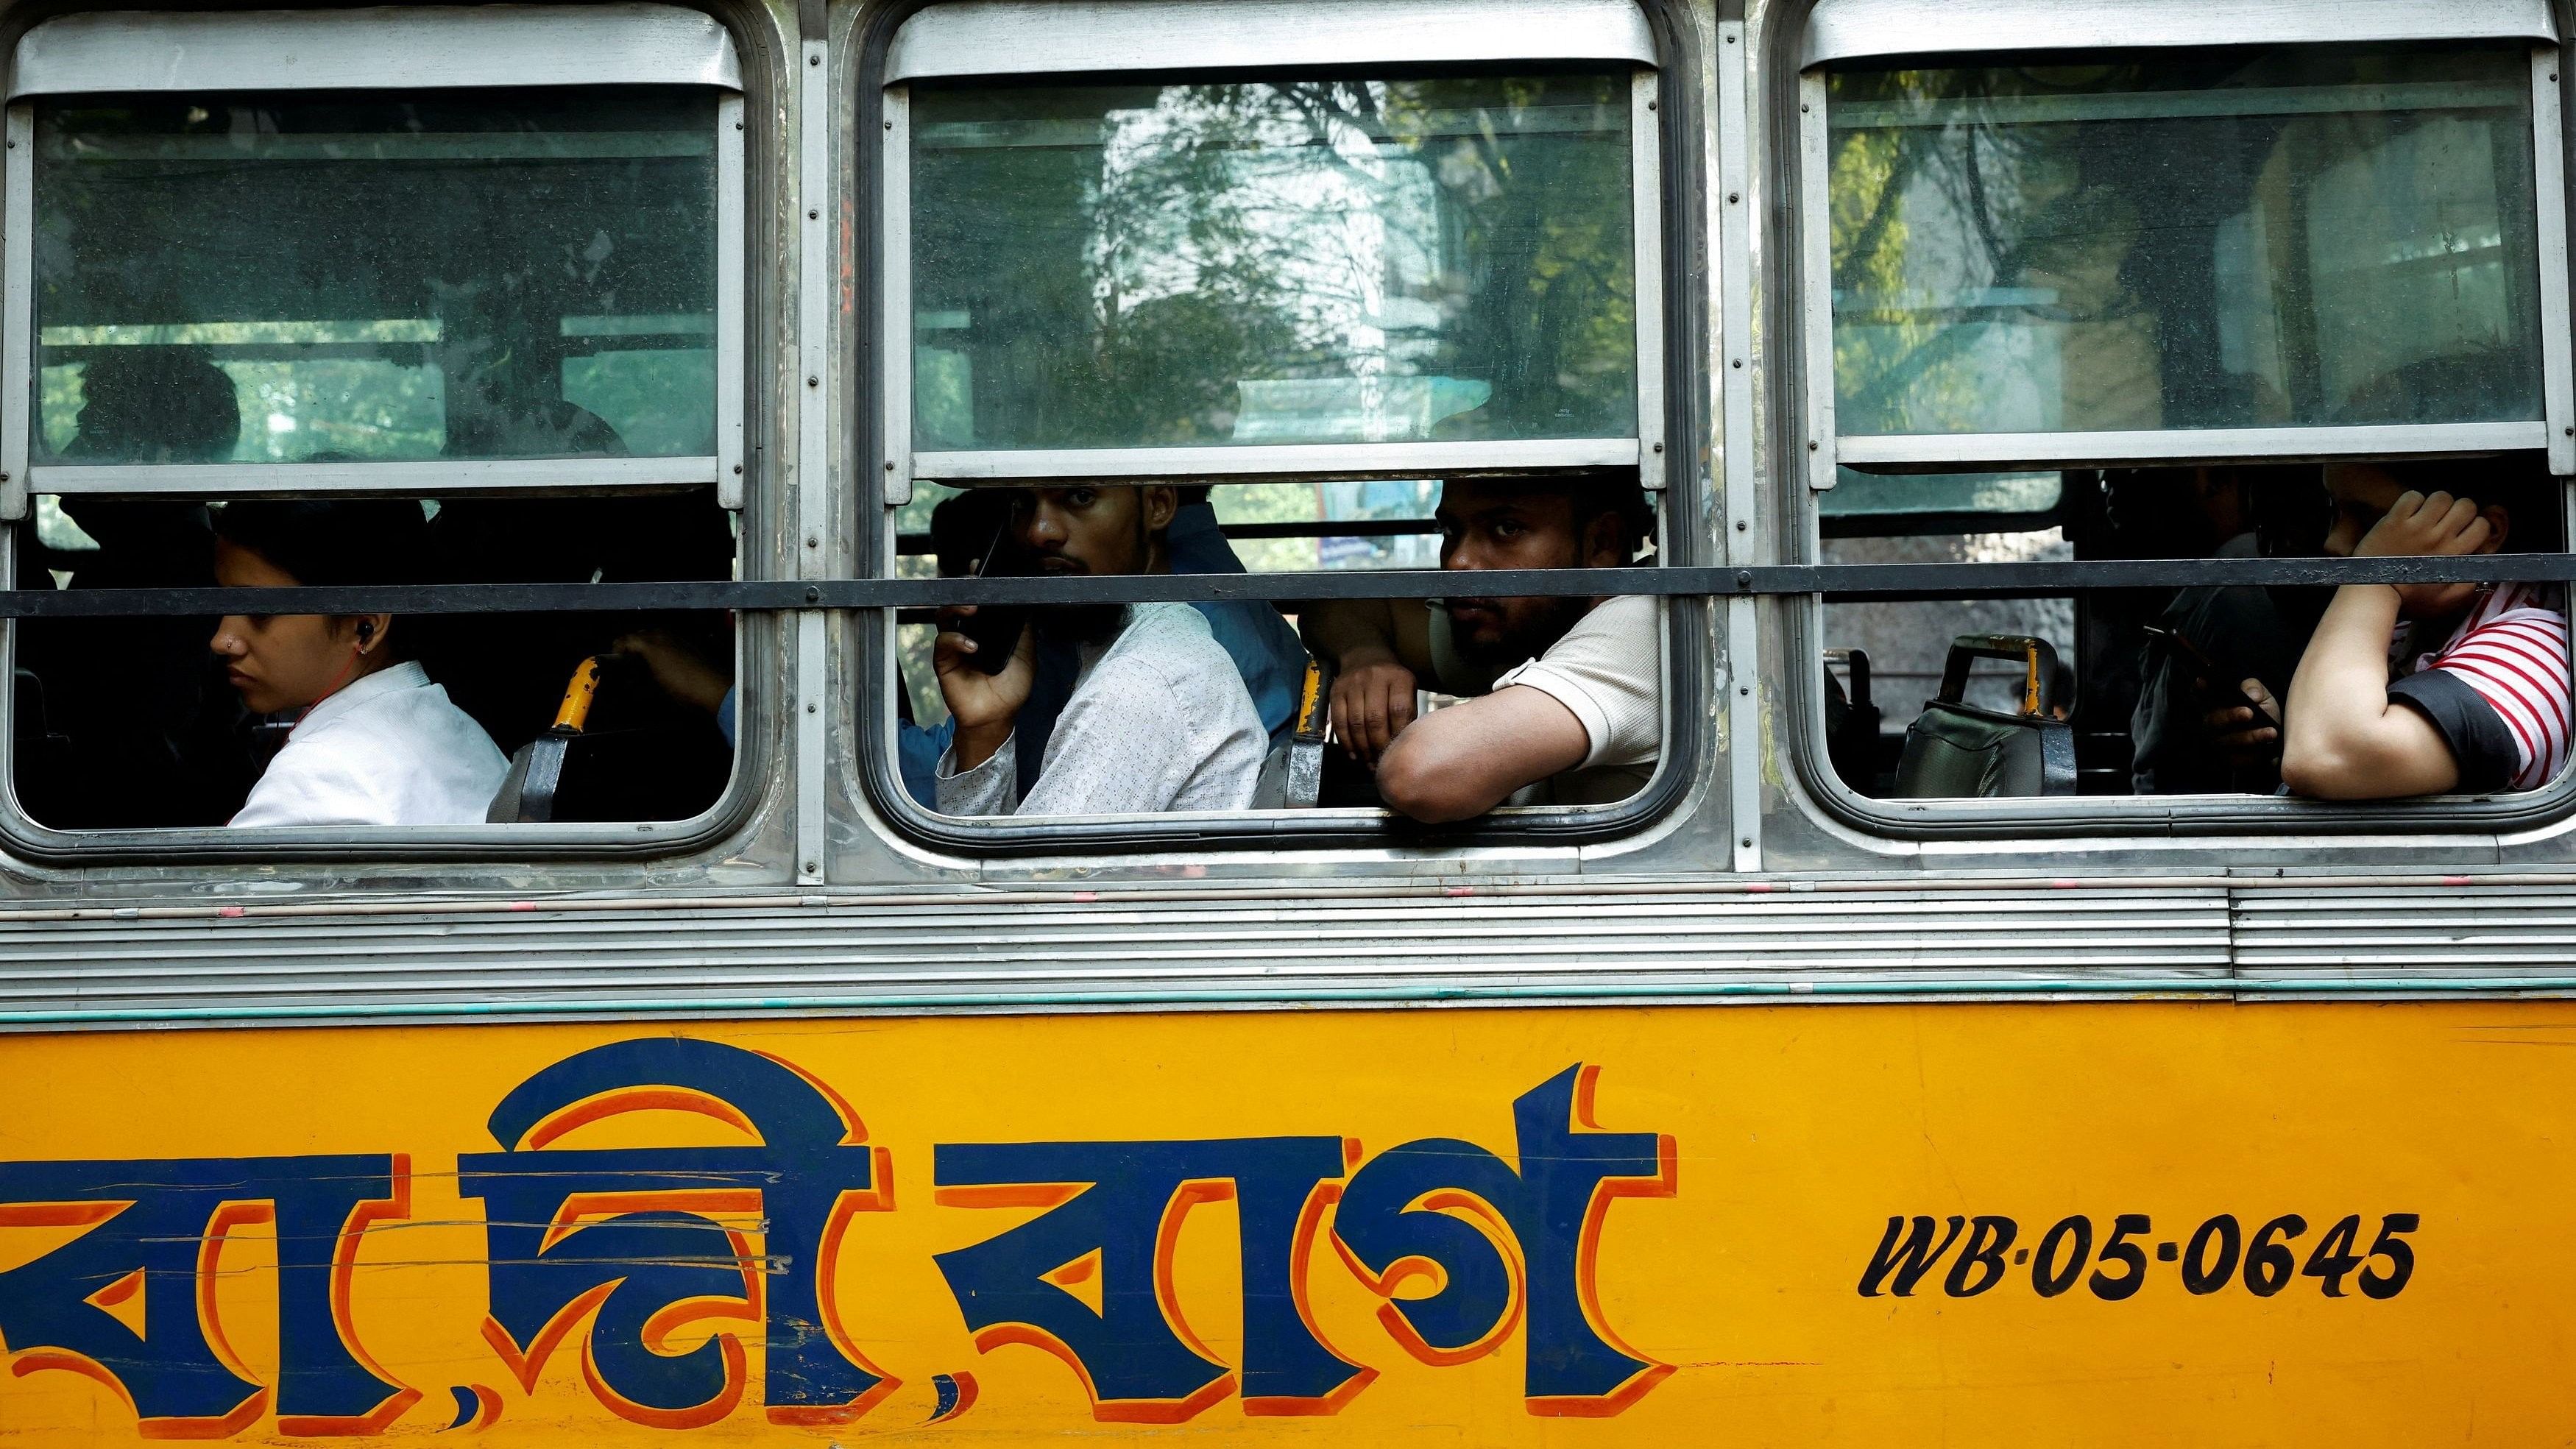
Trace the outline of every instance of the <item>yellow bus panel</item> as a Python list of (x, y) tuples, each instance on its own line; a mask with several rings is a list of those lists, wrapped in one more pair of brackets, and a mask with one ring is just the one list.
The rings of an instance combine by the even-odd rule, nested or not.
[(397, 1438), (497, 1446), (902, 1442), (1475, 1445), (2541, 1444), (2576, 1434), (2566, 1363), (2576, 1332), (2576, 1003), (2490, 1002), (2410, 1006), (2141, 1003), (983, 1017), (54, 1035), (0, 1043), (0, 1441), (13, 1449), (197, 1438), (252, 1444)]

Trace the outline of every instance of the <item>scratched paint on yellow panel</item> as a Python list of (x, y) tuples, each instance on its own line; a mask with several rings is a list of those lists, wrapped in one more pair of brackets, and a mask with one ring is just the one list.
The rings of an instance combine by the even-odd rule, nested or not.
[(2576, 1323), (2576, 1004), (2129, 1004), (1253, 1014), (108, 1034), (0, 1039), (9, 1106), (0, 1130), (0, 1440), (13, 1448), (204, 1436), (251, 1444), (399, 1437), (488, 1446), (1026, 1441), (1441, 1445), (2542, 1444), (2576, 1435), (2565, 1371)]

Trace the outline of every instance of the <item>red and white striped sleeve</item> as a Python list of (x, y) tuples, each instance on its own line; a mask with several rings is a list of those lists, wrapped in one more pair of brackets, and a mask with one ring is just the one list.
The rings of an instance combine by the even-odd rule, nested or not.
[(2570, 630), (2564, 612), (2527, 603), (2475, 621), (2442, 650), (2429, 666), (2457, 676), (2494, 709), (2515, 741), (2517, 760), (2510, 787), (2519, 790), (2535, 789), (2554, 779), (2568, 759), (2571, 735)]

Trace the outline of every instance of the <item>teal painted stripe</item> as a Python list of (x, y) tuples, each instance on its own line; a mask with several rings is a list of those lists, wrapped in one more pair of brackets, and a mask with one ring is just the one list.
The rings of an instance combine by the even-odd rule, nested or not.
[(1554, 1002), (1570, 1004), (1703, 998), (1773, 999), (1962, 996), (2471, 996), (2485, 993), (2576, 992), (2576, 977), (2343, 978), (2298, 980), (2219, 977), (1877, 981), (1616, 983), (1573, 986), (1505, 985), (1423, 985), (1246, 990), (960, 993), (870, 997), (770, 997), (676, 998), (598, 1002), (544, 1000), (213, 1006), (192, 1008), (0, 1011), (0, 1027), (380, 1020), (467, 1021), (538, 1015), (620, 1016), (721, 1015), (732, 1013), (897, 1011), (1003, 1007), (1021, 1009), (1235, 1005), (1292, 1007), (1319, 1004), (1429, 1004), (1463, 1002)]

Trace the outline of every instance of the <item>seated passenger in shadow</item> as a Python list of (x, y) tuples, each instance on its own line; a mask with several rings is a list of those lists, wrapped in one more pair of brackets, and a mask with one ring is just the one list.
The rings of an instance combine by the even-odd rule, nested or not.
[[(235, 826), (431, 826), (481, 823), (508, 765), (488, 735), (406, 654), (392, 614), (367, 615), (226, 615), (210, 644), (246, 708), (257, 714), (295, 713), (294, 726), (230, 823)], [(216, 511), (215, 577), (224, 587), (338, 586), (407, 583), (426, 546), (421, 506), (410, 500), (348, 501), (246, 500), (226, 504)]]
[[(1375, 759), (1377, 787), (1388, 807), (1434, 823), (1472, 818), (1502, 804), (1598, 804), (1625, 799), (1644, 786), (1660, 757), (1662, 723), (1660, 611), (1656, 600), (1643, 596), (1519, 598), (1453, 596), (1441, 603), (1447, 627), (1420, 631), (1431, 642), (1445, 635), (1459, 675), (1492, 681), (1482, 696), (1458, 701), (1418, 694), (1417, 662), (1403, 646), (1405, 610), (1322, 610), (1308, 632), (1339, 666), (1332, 703), (1334, 732), (1354, 758)], [(1536, 480), (1454, 480), (1445, 485), (1437, 516), (1443, 528), (1442, 567), (1451, 571), (1627, 566), (1643, 545), (1651, 517), (1636, 482), (1623, 476)], [(1375, 633), (1381, 618), (1396, 624), (1394, 635)]]
[[(2285, 703), (2251, 679), (2244, 686), (2269, 718), (2234, 721), (2249, 734), (2280, 731), (2283, 782), (2293, 793), (2326, 799), (2373, 799), (2537, 789), (2555, 778), (2568, 756), (2571, 710), (2567, 610), (2563, 587), (2516, 583), (2486, 584), (2350, 584), (2337, 589), (2298, 665)], [(2326, 484), (2336, 512), (2325, 550), (2338, 557), (2452, 557), (2557, 548), (2556, 502), (2561, 485), (2531, 461), (2330, 465)]]
[[(2179, 590), (2143, 640), (2142, 683), (2129, 724), (2133, 742), (2132, 787), (2138, 794), (2273, 793), (2279, 785), (2277, 740), (2245, 733), (2224, 724), (2237, 693), (2234, 680), (2257, 678), (2274, 697), (2284, 692), (2325, 600), (2325, 591), (2310, 588), (2239, 585)], [(2167, 515), (2169, 536), (2156, 556), (2230, 558), (2313, 554), (2315, 469), (2198, 467), (2160, 484), (2181, 486), (2184, 506)]]
[[(64, 766), (50, 779), (19, 778), (20, 797), (32, 816), (46, 825), (73, 829), (219, 825), (239, 807), (251, 775), (239, 707), (204, 648), (209, 619), (126, 617), (31, 621), (18, 630), (18, 667), (36, 678), (66, 749)], [(195, 348), (122, 347), (99, 350), (83, 365), (78, 434), (54, 455), (68, 462), (188, 464), (228, 460), (239, 443), (241, 416), (233, 380)], [(199, 587), (211, 584), (212, 536), (203, 504), (153, 499), (82, 496), (63, 499), (63, 514), (98, 545), (95, 551), (36, 549), (22, 562), (22, 576), (42, 579), (41, 569), (68, 572), (72, 589)]]
[[(634, 630), (615, 641), (616, 654), (642, 661), (662, 693), (712, 717), (729, 747), (738, 744), (739, 695), (732, 652), (707, 653), (666, 628)], [(971, 576), (999, 529), (1011, 527), (1017, 494), (1010, 490), (984, 489), (966, 492), (943, 501), (934, 508), (930, 525), (942, 577)], [(906, 791), (923, 809), (938, 810), (936, 771), (954, 733), (954, 719), (944, 719), (926, 729), (912, 719), (910, 687), (897, 667), (897, 771)], [(1031, 707), (1021, 709), (1019, 730), (1028, 730)], [(1036, 768), (1033, 763), (1026, 778), (1033, 782)], [(1061, 699), (1048, 716), (1061, 711)]]
[[(728, 514), (708, 488), (633, 496), (446, 499), (431, 529), (441, 578), (468, 583), (653, 583), (727, 580), (733, 572), (735, 546)], [(675, 651), (731, 667), (733, 619), (718, 610), (613, 613), (580, 611), (439, 616), (420, 649), (463, 709), (483, 723), (503, 750), (515, 750), (549, 726), (575, 669), (588, 657), (615, 654), (622, 638), (653, 634)], [(640, 668), (605, 678), (556, 807), (558, 820), (672, 820), (689, 818), (715, 804), (731, 775), (734, 751), (705, 704), (670, 692), (658, 677)]]
[[(1235, 663), (1216, 641), (1206, 616), (1184, 603), (1046, 606), (1034, 610), (1012, 646), (1012, 656), (997, 672), (986, 673), (973, 657), (984, 650), (958, 627), (976, 612), (971, 605), (944, 610), (933, 665), (956, 729), (935, 781), (940, 811), (953, 815), (1085, 815), (1250, 808), (1269, 739)], [(1168, 531), (1180, 504), (1171, 486), (1111, 487), (1081, 486), (1024, 490), (1013, 518), (1032, 572), (1067, 577), (1172, 572)], [(1041, 643), (1067, 646), (1079, 661), (1074, 687), (1050, 733), (1036, 782), (1024, 795), (1019, 786), (1014, 735), (1031, 695)]]

